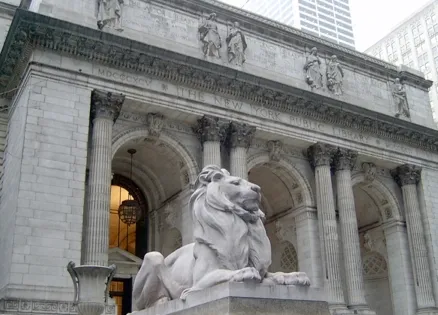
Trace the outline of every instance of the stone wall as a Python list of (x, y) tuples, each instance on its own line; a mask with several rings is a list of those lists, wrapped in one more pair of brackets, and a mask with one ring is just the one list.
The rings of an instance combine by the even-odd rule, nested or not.
[[(81, 253), (82, 224), (89, 118), (90, 91), (64, 80), (35, 75), (30, 71), (30, 78), (24, 85), (23, 92), (17, 100), (17, 106), (11, 115), (5, 163), (4, 188), (1, 203), (1, 210), (7, 214), (1, 224), (6, 224), (0, 231), (9, 237), (0, 237), (8, 243), (3, 245), (7, 257), (12, 257), (13, 264), (9, 266), (8, 262), (2, 266), (1, 278), (8, 290), (4, 293), (11, 298), (20, 291), (20, 298), (46, 298), (46, 292), (50, 292), (51, 299), (71, 299), (71, 293), (64, 295), (72, 290), (71, 280), (66, 270), (66, 264), (72, 260), (79, 264)], [(35, 292), (35, 286), (43, 288)]]

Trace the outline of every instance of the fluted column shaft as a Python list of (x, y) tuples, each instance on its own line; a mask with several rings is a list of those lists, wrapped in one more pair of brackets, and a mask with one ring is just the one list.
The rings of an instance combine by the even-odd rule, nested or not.
[(357, 221), (355, 205), (351, 177), (351, 170), (355, 163), (357, 157), (357, 153), (353, 151), (345, 149), (339, 149), (335, 157), (336, 182), (337, 192), (337, 202), (340, 220), (341, 229), (341, 237), (343, 246), (344, 260), (344, 266), (346, 282), (348, 303), (349, 307), (366, 307), (363, 274)]
[(198, 135), (200, 141), (201, 141), (203, 149), (203, 167), (210, 165), (222, 166), (221, 159), (221, 140), (224, 134), (225, 130), (217, 117), (205, 116), (199, 120), (198, 119), (198, 124), (195, 129), (195, 131)]
[(433, 295), (429, 265), (425, 238), (419, 205), (417, 189), (417, 185), (421, 177), (421, 168), (410, 164), (406, 164), (395, 169), (392, 172), (393, 177), (402, 188), (403, 197), (410, 249), (414, 275), (414, 284), (416, 293), (418, 310), (426, 309), (435, 307), (435, 304)]
[(231, 175), (246, 179), (248, 178), (247, 161), (247, 151), (255, 134), (256, 128), (245, 124), (239, 124), (234, 122), (230, 124), (229, 145), (230, 143), (230, 171)]
[(308, 156), (315, 171), (316, 194), (318, 218), (319, 222), (322, 257), (324, 268), (325, 288), (328, 301), (332, 307), (340, 306), (343, 307), (345, 303), (340, 272), (340, 261), (339, 242), (336, 218), (330, 167), (335, 151), (334, 147), (322, 143), (318, 143), (308, 148)]
[(85, 242), (84, 257), (83, 261), (85, 265), (97, 265), (104, 266), (108, 264), (109, 232), (109, 218), (111, 179), (112, 139), (112, 126), (119, 113), (124, 100), (123, 96), (94, 90), (92, 94), (92, 114), (93, 123), (88, 188), (88, 198), (85, 216)]

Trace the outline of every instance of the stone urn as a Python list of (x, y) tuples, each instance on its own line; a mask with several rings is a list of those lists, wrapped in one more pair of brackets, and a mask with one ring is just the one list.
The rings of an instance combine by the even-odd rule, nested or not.
[(116, 266), (112, 265), (108, 267), (89, 265), (84, 265), (76, 267), (74, 262), (68, 262), (67, 269), (71, 276), (74, 287), (74, 304), (77, 305), (79, 315), (101, 315), (104, 311), (108, 299), (109, 287), (116, 270)]

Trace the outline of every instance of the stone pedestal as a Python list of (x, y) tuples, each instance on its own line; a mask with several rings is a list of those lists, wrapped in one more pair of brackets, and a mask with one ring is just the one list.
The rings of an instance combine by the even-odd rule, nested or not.
[(323, 290), (310, 287), (280, 286), (268, 286), (252, 283), (224, 283), (202, 291), (191, 293), (185, 302), (179, 300), (175, 300), (149, 308), (145, 310), (132, 313), (134, 315), (206, 315), (240, 315), (249, 314), (278, 315), (330, 315), (328, 303), (323, 300)]

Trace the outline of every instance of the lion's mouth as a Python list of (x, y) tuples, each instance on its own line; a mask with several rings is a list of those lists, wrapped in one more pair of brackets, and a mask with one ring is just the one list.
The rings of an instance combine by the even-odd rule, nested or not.
[(248, 200), (244, 200), (243, 203), (242, 208), (249, 212), (257, 212), (260, 208), (260, 201), (257, 199), (246, 199)]

